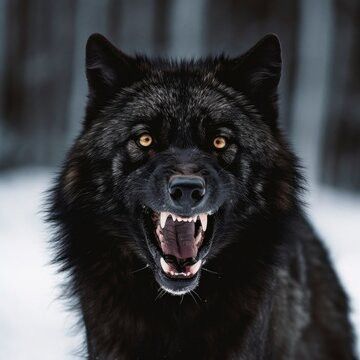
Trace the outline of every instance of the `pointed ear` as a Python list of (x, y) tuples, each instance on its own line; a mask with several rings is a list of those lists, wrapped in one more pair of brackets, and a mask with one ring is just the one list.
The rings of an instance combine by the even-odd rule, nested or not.
[(281, 52), (280, 43), (278, 37), (272, 33), (264, 37), (254, 46), (244, 54), (237, 58), (227, 60), (219, 67), (218, 77), (221, 81), (237, 90), (243, 91), (255, 102), (266, 100), (276, 95), (277, 87), (280, 79), (281, 71)]
[(104, 97), (112, 93), (117, 90), (130, 85), (141, 77), (140, 71), (137, 67), (136, 60), (122, 52), (113, 45), (103, 36), (99, 34), (93, 34), (88, 39), (86, 47), (86, 74), (88, 82), (90, 97)]

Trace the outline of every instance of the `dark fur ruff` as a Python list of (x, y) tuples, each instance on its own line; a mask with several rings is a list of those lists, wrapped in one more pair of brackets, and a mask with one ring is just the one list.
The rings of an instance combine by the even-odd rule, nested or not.
[[(347, 299), (331, 266), (327, 253), (303, 214), (299, 200), (300, 179), (295, 158), (289, 149), (277, 124), (276, 92), (281, 70), (280, 45), (275, 35), (268, 35), (245, 54), (235, 59), (223, 57), (194, 61), (176, 62), (126, 56), (100, 35), (93, 35), (87, 43), (87, 76), (89, 84), (89, 99), (83, 129), (69, 153), (51, 195), (49, 218), (58, 231), (53, 243), (56, 253), (55, 262), (69, 275), (68, 294), (77, 302), (87, 335), (88, 359), (324, 359), (354, 359), (352, 330), (349, 324)], [(167, 205), (166, 180), (171, 173), (182, 172), (199, 172), (206, 180), (210, 196), (203, 208), (217, 210), (213, 216), (212, 235), (200, 254), (207, 260), (194, 291), (182, 297), (159, 293), (159, 267), (154, 258), (146, 230), (146, 218), (150, 209), (158, 211)], [(151, 133), (155, 141), (150, 150), (140, 149), (135, 139), (144, 131)], [(211, 140), (221, 132), (228, 140), (228, 146), (223, 151), (214, 151)]]

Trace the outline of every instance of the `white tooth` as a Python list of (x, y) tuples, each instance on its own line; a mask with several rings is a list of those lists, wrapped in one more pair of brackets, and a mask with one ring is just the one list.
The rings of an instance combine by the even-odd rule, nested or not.
[(197, 215), (193, 217), (192, 220), (194, 222), (196, 222), (198, 217)]
[(170, 215), (171, 215), (173, 221), (175, 222), (176, 218), (176, 216), (175, 215), (171, 213)]
[(165, 271), (163, 272), (169, 273), (171, 268), (169, 264), (167, 264), (165, 260), (164, 261), (163, 257), (160, 258), (160, 262), (162, 269)]
[(161, 212), (160, 215), (160, 224), (161, 228), (164, 228), (166, 223), (167, 217), (168, 219), (169, 213), (167, 212)]
[(198, 262), (190, 266), (190, 274), (194, 274), (193, 275), (197, 273), (199, 270), (201, 266), (202, 262), (202, 260), (199, 260)]
[(199, 215), (199, 216), (201, 223), (203, 231), (205, 232), (207, 228), (207, 214), (203, 214), (205, 213)]

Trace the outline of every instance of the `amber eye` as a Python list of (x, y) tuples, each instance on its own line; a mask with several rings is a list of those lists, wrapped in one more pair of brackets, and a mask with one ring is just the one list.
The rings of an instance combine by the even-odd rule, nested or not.
[(214, 139), (213, 144), (216, 149), (223, 149), (226, 145), (226, 139), (223, 137), (219, 136)]
[(138, 142), (142, 147), (149, 147), (153, 142), (153, 140), (150, 134), (144, 133), (146, 134), (143, 134), (139, 137)]

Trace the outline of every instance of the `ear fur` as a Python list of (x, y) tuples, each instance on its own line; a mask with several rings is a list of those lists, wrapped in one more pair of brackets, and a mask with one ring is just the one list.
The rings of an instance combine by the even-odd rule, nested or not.
[(236, 90), (243, 91), (250, 99), (256, 103), (260, 103), (276, 97), (277, 88), (279, 83), (281, 72), (281, 49), (279, 40), (277, 36), (273, 34), (269, 34), (264, 37), (249, 50), (244, 54), (236, 58), (225, 60), (218, 70), (217, 77), (223, 82)]
[(130, 85), (139, 79), (141, 75), (136, 63), (137, 60), (127, 55), (118, 49), (113, 45), (103, 36), (99, 34), (93, 34), (88, 39), (86, 47), (86, 74), (88, 82), (90, 97), (102, 98), (117, 90)]

